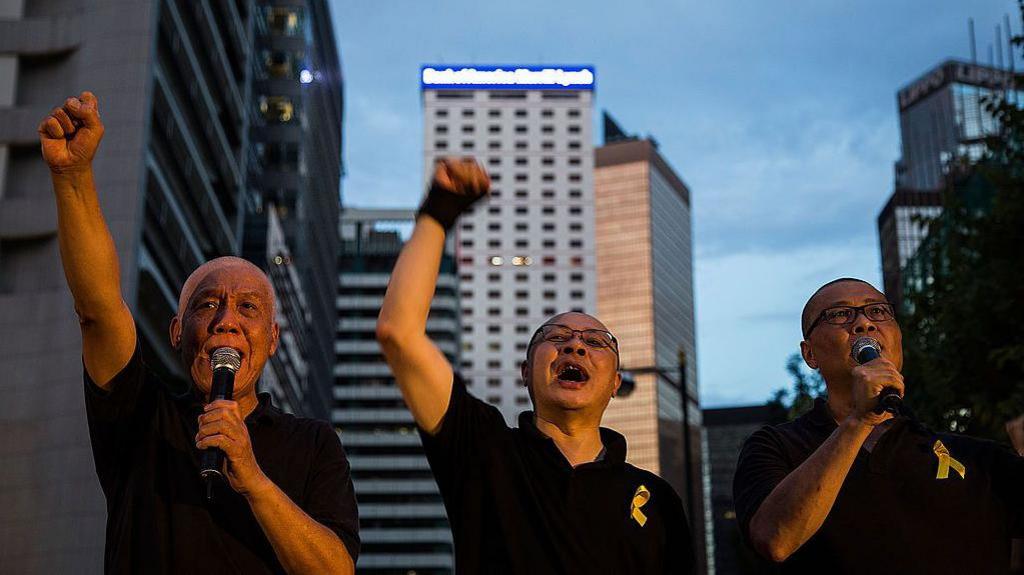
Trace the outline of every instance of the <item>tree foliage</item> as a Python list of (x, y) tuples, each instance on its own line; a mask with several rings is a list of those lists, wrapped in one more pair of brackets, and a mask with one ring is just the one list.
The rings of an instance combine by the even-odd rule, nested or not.
[[(1024, 113), (1012, 93), (1008, 96), (987, 99), (982, 105), (998, 120), (1000, 131), (986, 139), (988, 150), (984, 159), (975, 165), (962, 164), (952, 169), (945, 188), (943, 213), (929, 224), (929, 233), (915, 257), (924, 281), (906, 292), (908, 314), (902, 318), (908, 403), (919, 417), (934, 428), (1005, 440), (1004, 422), (1024, 413)], [(1024, 47), (1024, 37), (1013, 38), (1014, 47)], [(1024, 83), (1016, 80), (1016, 89), (1024, 89)], [(1024, 1), (1019, 4), (1024, 17)]]
[(792, 389), (781, 388), (776, 390), (769, 402), (778, 412), (784, 414), (784, 420), (793, 420), (811, 409), (816, 398), (824, 396), (825, 391), (824, 381), (817, 371), (808, 371), (802, 357), (799, 353), (793, 353), (787, 358), (786, 369), (792, 378)]

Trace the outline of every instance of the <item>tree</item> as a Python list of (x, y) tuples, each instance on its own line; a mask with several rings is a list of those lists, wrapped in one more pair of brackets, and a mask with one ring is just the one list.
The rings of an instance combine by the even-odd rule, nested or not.
[[(987, 139), (987, 155), (977, 164), (962, 163), (952, 169), (945, 188), (943, 213), (929, 224), (928, 236), (908, 266), (907, 305), (900, 323), (903, 327), (908, 404), (921, 419), (936, 429), (956, 431), (1005, 441), (1004, 423), (1024, 412), (1024, 258), (1020, 255), (1024, 249), (1024, 113), (1012, 92), (1007, 96), (985, 99), (984, 108), (998, 120), (999, 131)], [(1015, 47), (1024, 47), (1024, 39), (1019, 36), (1012, 39)], [(1024, 88), (1024, 82), (1014, 79), (1016, 89)], [(1023, 17), (1024, 2), (1018, 2)]]
[(802, 356), (798, 353), (792, 353), (786, 361), (786, 369), (793, 379), (791, 391), (781, 387), (775, 391), (769, 404), (785, 415), (784, 420), (793, 420), (811, 409), (816, 398), (824, 396), (825, 390), (824, 380), (817, 371), (807, 372)]

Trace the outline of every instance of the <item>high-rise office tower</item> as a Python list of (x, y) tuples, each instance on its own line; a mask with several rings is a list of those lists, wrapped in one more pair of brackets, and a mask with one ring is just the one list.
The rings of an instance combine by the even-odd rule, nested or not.
[(952, 60), (947, 60), (899, 90), (897, 95), (900, 123), (902, 157), (896, 162), (894, 172), (895, 190), (878, 217), (877, 222), (881, 249), (884, 287), (887, 297), (895, 304), (902, 305), (902, 286), (901, 271), (927, 234), (926, 219), (936, 217), (941, 211), (941, 193), (945, 176), (951, 165), (960, 162), (972, 163), (980, 159), (985, 151), (984, 138), (998, 132), (998, 122), (985, 108), (983, 98), (1006, 97), (1015, 102), (1024, 102), (1024, 95), (1012, 88), (1013, 71)]
[[(623, 433), (629, 445), (627, 461), (664, 477), (675, 489), (684, 502), (697, 542), (705, 542), (705, 511), (702, 466), (702, 429), (696, 366), (690, 191), (661, 155), (654, 139), (630, 137), (605, 113), (605, 144), (595, 150), (594, 197), (597, 275), (597, 315), (619, 339), (621, 370), (632, 373), (636, 384), (632, 392), (612, 399), (602, 424)], [(704, 545), (698, 545), (698, 555), (703, 563)]]
[(521, 381), (519, 368), (532, 333), (548, 316), (567, 311), (595, 312), (594, 247), (591, 117), (594, 75), (592, 67), (551, 68), (520, 66), (483, 67), (439, 65), (420, 69), (424, 116), (424, 154), (425, 184), (437, 158), (448, 156), (474, 156), (491, 174), (492, 198), (461, 218), (456, 227), (463, 335), (461, 372), (472, 392), (500, 409), (512, 425), (518, 412), (529, 409), (528, 394)]
[[(413, 210), (359, 210), (348, 208), (343, 211), (340, 229), (342, 252), (339, 264), (340, 283), (337, 300), (337, 328), (333, 423), (337, 426), (351, 466), (354, 485), (359, 498), (362, 547), (359, 560), (359, 573), (386, 574), (450, 574), (453, 570), (453, 545), (443, 503), (422, 448), (412, 415), (407, 409), (375, 338), (375, 327), (389, 277), (415, 217)], [(459, 312), (453, 238), (449, 240), (442, 259), (436, 290), (427, 323), (427, 333), (453, 365), (457, 365), (460, 345)]]
[(36, 127), (43, 117), (66, 97), (87, 89), (96, 93), (107, 132), (94, 164), (99, 197), (119, 254), (123, 295), (134, 314), (147, 363), (167, 378), (184, 378), (168, 342), (167, 327), (176, 310), (178, 290), (189, 272), (210, 257), (239, 253), (249, 109), (251, 3), (243, 1), (90, 2), (67, 0), (0, 0), (0, 332), (0, 393), (5, 398), (0, 407), (0, 541), (0, 570), (13, 573), (101, 573), (106, 511), (93, 466), (84, 409), (80, 334), (58, 253), (55, 208), (47, 169), (40, 157)]
[[(343, 82), (329, 10), (326, 0), (257, 0), (255, 10), (252, 97), (253, 105), (248, 172), (249, 200), (247, 207), (245, 243), (247, 257), (263, 264), (279, 292), (301, 294), (302, 311), (292, 309), (293, 320), (281, 342), (284, 354), (271, 362), (280, 386), (267, 388), (279, 391), (282, 405), (294, 412), (326, 419), (329, 413), (334, 333), (329, 318), (333, 316), (337, 277), (336, 259), (338, 251), (337, 230), (340, 200)], [(267, 260), (261, 257), (272, 232), (267, 211), (273, 211), (291, 255), (279, 264), (276, 255)], [(281, 267), (294, 268), (298, 273), (285, 272)]]
[(899, 90), (897, 97), (899, 111), (902, 155), (895, 168), (896, 187), (920, 190), (935, 190), (941, 188), (946, 165), (959, 157), (973, 162), (981, 158), (985, 149), (984, 138), (995, 133), (998, 128), (997, 120), (986, 110), (982, 99), (1003, 95), (1023, 103), (1022, 94), (1013, 93), (1011, 83), (1013, 76), (1011, 72), (997, 68), (952, 60), (948, 60)]

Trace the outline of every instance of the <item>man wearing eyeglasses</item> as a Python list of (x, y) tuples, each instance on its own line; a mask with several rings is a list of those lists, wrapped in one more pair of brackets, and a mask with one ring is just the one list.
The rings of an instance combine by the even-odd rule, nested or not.
[[(901, 332), (891, 306), (879, 291), (861, 279), (843, 278), (824, 285), (811, 296), (803, 311), (801, 352), (807, 365), (821, 373), (827, 387), (827, 399), (817, 399), (812, 410), (792, 422), (755, 431), (742, 448), (734, 482), (734, 499), (740, 527), (750, 544), (764, 557), (781, 564), (781, 573), (865, 573), (978, 574), (1009, 572), (1010, 538), (1024, 533), (1024, 459), (1001, 445), (964, 436), (933, 432), (914, 420), (905, 409), (896, 415), (876, 409), (881, 390), (891, 387), (903, 396)], [(859, 366), (851, 355), (852, 343), (863, 336), (875, 339), (881, 348), (880, 357)]]
[(622, 435), (600, 427), (602, 415), (621, 384), (617, 340), (599, 320), (582, 313), (563, 313), (548, 320), (533, 334), (521, 370), (535, 410), (521, 414), (518, 428), (509, 428), (498, 410), (470, 395), (446, 359), (426, 335), (426, 324), (446, 234), (460, 214), (489, 191), (489, 177), (473, 160), (443, 160), (436, 166), (433, 181), (411, 235), (396, 263), (378, 321), (377, 338), (420, 431), (427, 456), (443, 497), (454, 537), (457, 573), (579, 574), (692, 573), (694, 562), (690, 533), (679, 497), (663, 479), (625, 463), (626, 443)]

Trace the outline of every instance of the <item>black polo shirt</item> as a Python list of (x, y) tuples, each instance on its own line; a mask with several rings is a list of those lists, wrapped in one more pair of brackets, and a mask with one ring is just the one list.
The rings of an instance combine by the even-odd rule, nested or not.
[[(131, 360), (113, 380), (107, 393), (85, 376), (86, 407), (96, 470), (107, 502), (105, 569), (107, 573), (285, 573), (245, 499), (223, 482), (217, 484), (213, 503), (206, 501), (204, 483), (199, 479), (198, 452), (194, 440), (203, 403), (191, 393), (177, 397), (145, 366), (138, 346)], [(337, 533), (355, 560), (359, 549), (357, 508), (345, 453), (333, 428), (325, 422), (285, 414), (271, 404), (269, 394), (260, 393), (258, 406), (245, 420), (257, 461), (264, 473), (313, 519)]]
[[(597, 461), (572, 467), (552, 440), (535, 428), (532, 411), (520, 414), (519, 428), (509, 428), (498, 410), (470, 395), (456, 376), (450, 403), (438, 433), (433, 437), (421, 431), (428, 459), (444, 500), (454, 537), (456, 572), (470, 574), (635, 574), (692, 573), (694, 562), (691, 537), (681, 501), (671, 487), (658, 476), (625, 463), (626, 441), (620, 434), (603, 428), (599, 431), (606, 451)], [(639, 509), (640, 522), (631, 513), (631, 503), (645, 489), (648, 495)]]
[[(934, 433), (907, 416), (897, 417), (870, 452), (861, 448), (820, 530), (780, 566), (781, 573), (882, 573), (978, 575), (1009, 572), (1010, 538), (1024, 534), (1024, 460), (1008, 448), (994, 442), (954, 434)], [(792, 471), (804, 461), (838, 428), (823, 399), (819, 399), (808, 413), (791, 422), (758, 430), (747, 440), (741, 451), (734, 483), (735, 508), (742, 531), (746, 536), (750, 521), (768, 494)], [(945, 446), (952, 458), (964, 465), (964, 477), (950, 467), (947, 478), (939, 478), (940, 457), (934, 452), (937, 439)]]

